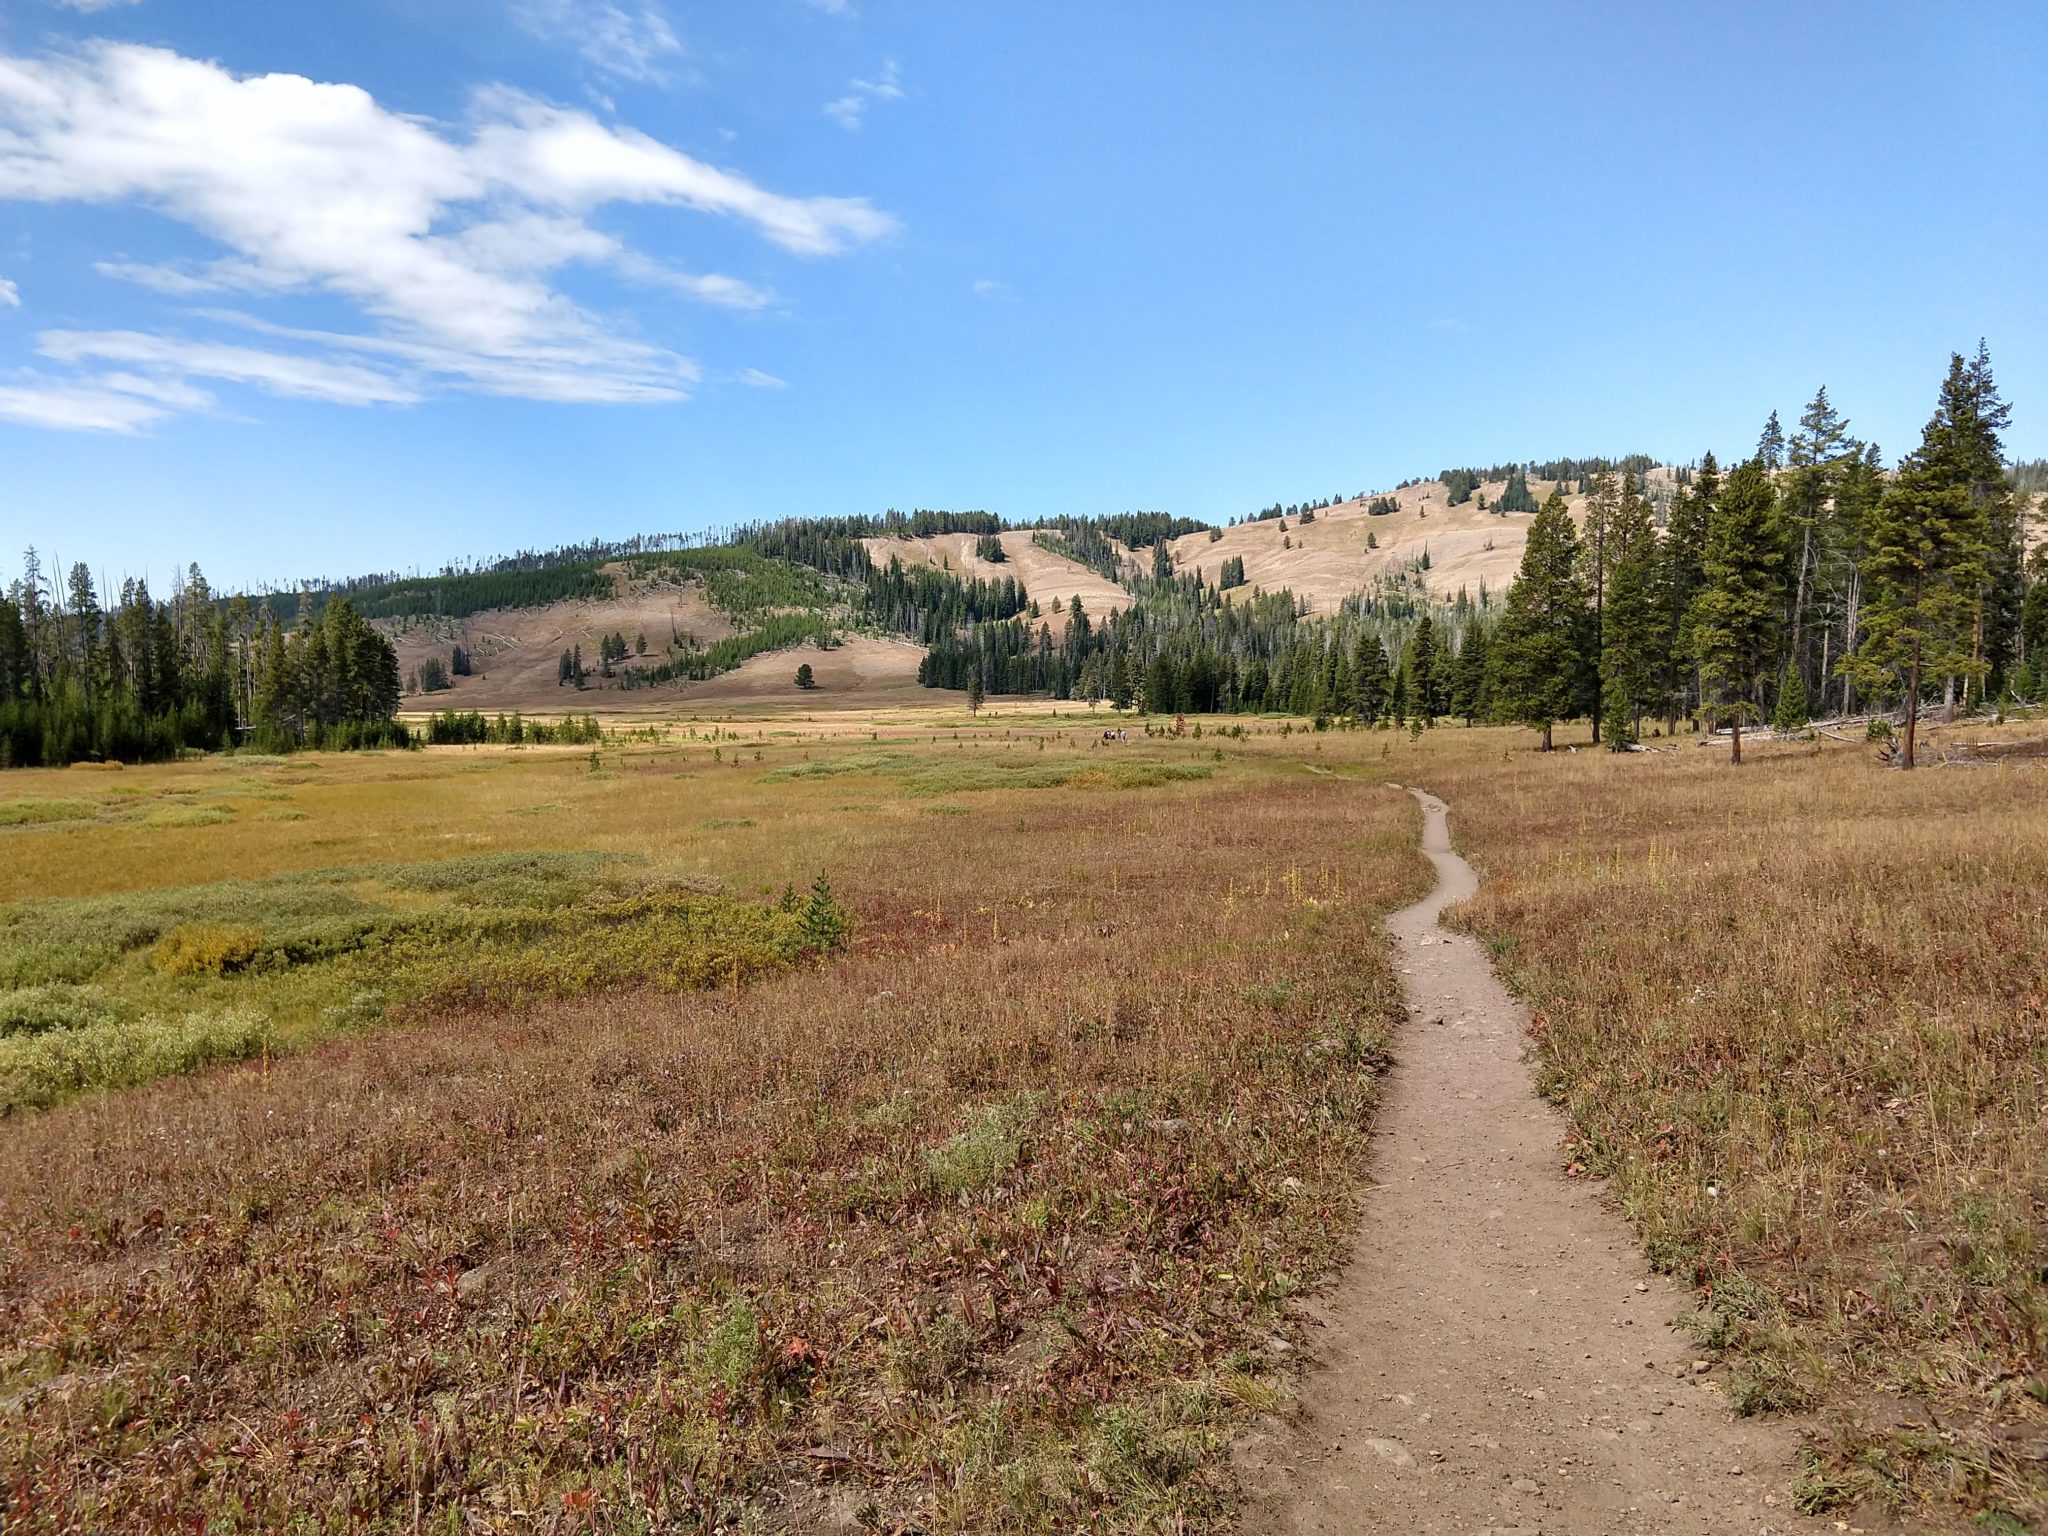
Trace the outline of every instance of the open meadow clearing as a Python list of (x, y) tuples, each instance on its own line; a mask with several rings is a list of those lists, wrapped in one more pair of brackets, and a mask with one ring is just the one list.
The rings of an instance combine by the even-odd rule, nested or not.
[(1314, 731), (1271, 718), (1105, 745), (1102, 713), (1017, 705), (977, 721), (952, 711), (686, 721), (598, 746), (247, 758), (11, 775), (0, 958), (10, 967), (0, 1205), (7, 1254), (6, 1471), (24, 1529), (167, 1528), (201, 1510), (221, 1529), (302, 1528), (742, 1528), (1169, 1529), (1230, 1520), (1229, 1441), (1287, 1401), (1304, 1319), (1290, 1305), (1332, 1271), (1367, 1183), (1372, 1106), (1404, 1012), (1379, 920), (1428, 885), (1403, 782), (1435, 789), (1485, 884), (1451, 919), (1478, 932), (1533, 1009), (1536, 1070), (1571, 1126), (1556, 1165), (1610, 1185), (1653, 1261), (1697, 1293), (1687, 1324), (1731, 1413), (1791, 1413), (1812, 1447), (1787, 1506), (2031, 1517), (2042, 1508), (2044, 1110), (2048, 839), (2038, 758), (1898, 776), (1854, 746), (1759, 746), (1739, 772), (1718, 748), (1544, 755), (1518, 730)]
[[(101, 963), (88, 980), (36, 982), (45, 1009), (87, 993), (107, 1015), (76, 1030), (156, 1029), (188, 1007), (253, 1019), (246, 1062), (7, 1117), (0, 1201), (6, 1255), (5, 1482), (21, 1529), (393, 1529), (744, 1528), (1151, 1529), (1224, 1517), (1229, 1436), (1280, 1398), (1288, 1303), (1330, 1268), (1357, 1202), (1375, 1090), (1399, 1006), (1378, 919), (1424, 883), (1407, 799), (1304, 768), (1305, 738), (1101, 743), (1074, 712), (982, 721), (942, 713), (818, 740), (793, 719), (679, 728), (669, 741), (574, 749), (467, 749), (11, 776), (16, 803), (78, 798), (92, 813), (8, 828), (10, 890), (54, 893), (7, 909), (10, 964), (47, 956), (50, 911)], [(241, 930), (218, 969), (152, 966), (163, 945)], [(802, 933), (821, 872), (849, 933)], [(152, 821), (160, 803), (226, 814)], [(61, 1017), (6, 1046), (75, 1032)], [(703, 952), (707, 974), (661, 967)]]
[[(1806, 1413), (1815, 1453), (1798, 1498), (1811, 1510), (1902, 1507), (1916, 1524), (1954, 1508), (1979, 1514), (1986, 1530), (2021, 1530), (2048, 1513), (2048, 757), (2036, 755), (1901, 775), (1878, 768), (1869, 749), (1820, 739), (1766, 747), (1732, 771), (1724, 747), (1635, 754), (1506, 755), (1499, 733), (1433, 732), (1418, 779), (1452, 802), (1452, 833), (1483, 876), (1478, 896), (1452, 917), (1488, 942), (1503, 973), (1533, 1009), (1532, 1045), (1541, 1083), (1572, 1126), (1561, 1158), (1573, 1173), (1607, 1178), (1654, 1262), (1700, 1292), (1689, 1326), (1704, 1350), (1729, 1352), (1728, 1400), (1736, 1411)], [(1941, 734), (1953, 742), (2040, 742), (2040, 724), (2001, 729), (1968, 723)]]

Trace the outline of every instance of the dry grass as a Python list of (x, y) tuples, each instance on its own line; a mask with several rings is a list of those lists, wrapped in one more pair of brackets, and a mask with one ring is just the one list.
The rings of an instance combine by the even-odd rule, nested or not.
[(1883, 772), (1860, 747), (1770, 746), (1733, 772), (1722, 748), (1619, 757), (1592, 751), (1542, 758), (1511, 732), (1439, 733), (1425, 745), (1436, 761), (1410, 771), (1453, 804), (1452, 832), (1485, 878), (1461, 920), (1488, 940), (1536, 1014), (1535, 1045), (1544, 1085), (1568, 1112), (1575, 1136), (1564, 1157), (1609, 1177), (1654, 1260), (1702, 1288), (1701, 1336), (1734, 1352), (1737, 1407), (1818, 1409), (1821, 1462), (1801, 1498), (1812, 1508), (1861, 1499), (2038, 1521), (2048, 1514), (2048, 770), (2040, 761), (1903, 774)]
[[(1043, 719), (830, 744), (753, 728), (602, 756), (491, 752), (287, 763), (259, 770), (307, 820), (18, 833), (8, 879), (96, 892), (191, 879), (197, 857), (249, 877), (318, 865), (530, 846), (623, 848), (769, 890), (824, 866), (860, 921), (851, 948), (823, 963), (716, 990), (555, 999), (520, 1008), (448, 1006), (417, 1025), (92, 1099), (1, 1126), (0, 1469), (12, 1529), (625, 1531), (710, 1529), (1180, 1530), (1227, 1518), (1226, 1441), (1249, 1414), (1274, 1404), (1283, 1303), (1333, 1264), (1349, 1224), (1397, 993), (1378, 922), (1424, 882), (1406, 799), (1300, 771), (1292, 744), (1131, 743), (1122, 790), (1064, 772), (1110, 761)], [(782, 778), (778, 769), (870, 748), (916, 770)], [(208, 784), (212, 763), (127, 773), (130, 783)]]

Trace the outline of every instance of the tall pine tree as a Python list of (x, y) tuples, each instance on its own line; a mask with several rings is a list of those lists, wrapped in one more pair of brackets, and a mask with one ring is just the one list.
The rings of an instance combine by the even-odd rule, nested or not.
[(1664, 664), (1660, 651), (1661, 626), (1657, 603), (1658, 545), (1648, 503), (1637, 491), (1633, 476), (1626, 476), (1608, 534), (1610, 564), (1607, 601), (1600, 656), (1601, 704), (1609, 745), (1618, 751), (1638, 739), (1642, 714), (1655, 702)]
[(1508, 592), (1503, 614), (1491, 642), (1491, 692), (1495, 714), (1542, 731), (1544, 751), (1551, 750), (1553, 725), (1575, 713), (1584, 685), (1586, 646), (1592, 622), (1579, 578), (1580, 545), (1561, 491), (1554, 489), (1531, 523), (1517, 581)]
[(1752, 458), (1729, 475), (1708, 522), (1702, 588), (1691, 609), (1692, 646), (1710, 713), (1729, 720), (1733, 729), (1732, 764), (1741, 763), (1741, 728), (1745, 718), (1761, 718), (1761, 689), (1776, 654), (1784, 585), (1785, 539), (1779, 500), (1762, 458)]
[(1849, 667), (1863, 687), (1895, 692), (1905, 713), (1901, 766), (1914, 767), (1919, 705), (1924, 683), (1931, 677), (1974, 679), (1989, 669), (1982, 648), (1985, 594), (1991, 582), (1992, 499), (1977, 492), (1987, 437), (1995, 445), (2002, 417), (1986, 415), (1984, 381), (1989, 377), (1955, 353), (1936, 408), (1918, 449), (1905, 460), (1869, 515), (1862, 572), (1864, 586), (1863, 633)]

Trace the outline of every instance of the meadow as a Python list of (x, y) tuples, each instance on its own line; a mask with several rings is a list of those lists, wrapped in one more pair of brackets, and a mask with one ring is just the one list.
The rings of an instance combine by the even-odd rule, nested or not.
[(976, 720), (946, 709), (684, 721), (588, 749), (487, 747), (9, 775), (0, 816), (0, 941), (15, 1048), (191, 1018), (240, 1020), (214, 1054), (137, 1053), (102, 1094), (83, 1076), (31, 1094), (14, 1066), (0, 1187), (8, 1341), (0, 1360), (0, 1467), (23, 1529), (243, 1529), (1148, 1531), (1227, 1528), (1232, 1437), (1285, 1405), (1306, 1338), (1289, 1305), (1332, 1269), (1369, 1179), (1371, 1113), (1403, 1013), (1380, 919), (1428, 885), (1408, 782), (1440, 793), (1484, 885), (1459, 912), (1533, 1010), (1532, 1061), (1569, 1125), (1560, 1167), (1605, 1179), (1654, 1261), (1694, 1286), (1700, 1351), (1724, 1362), (1732, 1411), (1794, 1414), (1811, 1450), (1793, 1502), (1812, 1513), (1886, 1504), (1915, 1526), (2022, 1531), (2048, 1511), (2048, 905), (2048, 762), (2026, 757), (1891, 774), (1859, 743), (1752, 744), (1738, 772), (1718, 747), (1541, 755), (1521, 730), (1317, 731), (1270, 719), (1105, 745), (1086, 710), (1012, 705)]
[[(1698, 1288), (1697, 1337), (1733, 1363), (1730, 1400), (1737, 1411), (1803, 1413), (1813, 1448), (1798, 1502), (1815, 1513), (1877, 1503), (1926, 1520), (1965, 1510), (1989, 1531), (2025, 1531), (2048, 1515), (2048, 760), (2036, 756), (1895, 773), (1877, 768), (1870, 748), (1823, 739), (1757, 748), (1733, 771), (1722, 748), (1645, 753), (1503, 754), (1503, 733), (1435, 733), (1421, 780), (1453, 804), (1452, 834), (1484, 881), (1456, 919), (1491, 944), (1497, 964), (1534, 1011), (1532, 1046), (1543, 1086), (1572, 1126), (1561, 1158), (1572, 1172), (1606, 1177), (1654, 1262)], [(2040, 726), (1957, 725), (1936, 740), (2038, 739)]]
[[(1362, 1186), (1371, 1113), (1400, 1005), (1379, 918), (1426, 883), (1407, 797), (1307, 771), (1316, 749), (1298, 738), (1100, 742), (1068, 716), (702, 723), (598, 750), (483, 748), (10, 776), (15, 802), (91, 801), (91, 815), (24, 816), (5, 835), (10, 954), (99, 946), (89, 979), (31, 986), (98, 990), (113, 1019), (48, 1026), (35, 1040), (206, 1010), (251, 1012), (270, 1032), (244, 1062), (71, 1100), (0, 1122), (0, 1243), (5, 1255), (0, 1451), (14, 1529), (458, 1530), (1203, 1528), (1229, 1518), (1231, 1436), (1280, 1402), (1299, 1331), (1286, 1306), (1334, 1263)], [(645, 957), (591, 972), (641, 922), (607, 915), (649, 901), (687, 957), (715, 918), (761, 963), (666, 974)], [(820, 943), (802, 932), (820, 874), (848, 927)], [(373, 941), (281, 964), (336, 927)], [(239, 926), (233, 965), (182, 967)], [(165, 804), (226, 813), (150, 820)]]

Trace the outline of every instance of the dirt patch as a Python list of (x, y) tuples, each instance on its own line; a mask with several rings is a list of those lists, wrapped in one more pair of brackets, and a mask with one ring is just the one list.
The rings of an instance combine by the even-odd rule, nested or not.
[(1796, 1532), (1824, 1527), (1793, 1512), (1796, 1443), (1782, 1424), (1732, 1418), (1720, 1382), (1668, 1321), (1691, 1307), (1676, 1285), (1648, 1271), (1629, 1228), (1592, 1185), (1560, 1171), (1560, 1120), (1536, 1097), (1520, 1051), (1527, 1016), (1501, 985), (1479, 943), (1438, 926), (1440, 912), (1477, 889), (1472, 869), (1450, 849), (1444, 804), (1418, 791), (1426, 819), (1423, 847), (1440, 874), (1434, 893), (1390, 918), (1411, 1011), (1376, 1132), (1378, 1175), (1341, 1284), (1307, 1312), (1315, 1361), (1297, 1419), (1241, 1445), (1239, 1463), (1251, 1496), (1244, 1529), (1255, 1534), (1357, 1531), (1644, 1533)]
[[(658, 697), (675, 707), (688, 708), (702, 702), (741, 701), (788, 704), (809, 709), (872, 709), (958, 697), (924, 689), (916, 679), (924, 648), (907, 641), (852, 634), (828, 651), (821, 651), (812, 643), (752, 657), (735, 669), (708, 680), (649, 695), (631, 694), (626, 698)], [(793, 683), (798, 666), (809, 663), (818, 687), (801, 691)]]

